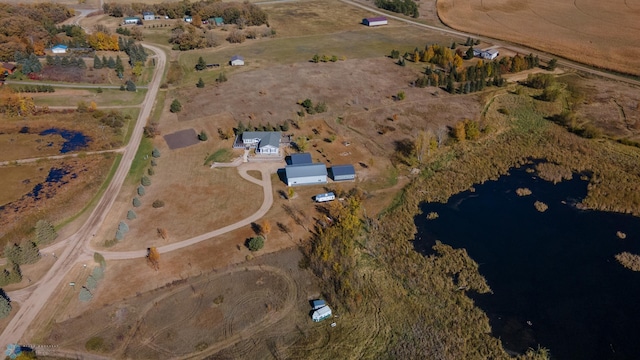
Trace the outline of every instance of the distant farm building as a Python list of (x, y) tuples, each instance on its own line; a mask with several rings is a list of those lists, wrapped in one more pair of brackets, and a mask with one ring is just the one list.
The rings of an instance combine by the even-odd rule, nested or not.
[(51, 49), (52, 53), (57, 54), (63, 54), (67, 52), (68, 48), (67, 46), (62, 44), (60, 44), (53, 46)]
[(233, 55), (230, 61), (230, 65), (233, 66), (242, 66), (246, 63), (244, 63), (244, 59), (242, 56), (238, 55)]
[(383, 16), (379, 16), (381, 17), (364, 18), (362, 21), (363, 24), (370, 27), (379, 26), (388, 24), (387, 18)]
[(275, 155), (279, 155), (279, 149), (281, 137), (281, 132), (245, 132), (241, 135), (242, 137), (242, 141), (245, 147), (250, 148), (255, 148), (257, 154)]
[(326, 306), (326, 302), (323, 300), (321, 299), (311, 300), (312, 310), (316, 310)]
[(11, 63), (5, 63), (7, 62), (0, 64), (0, 69), (2, 69), (2, 74), (3, 72), (6, 76), (7, 75), (13, 74), (13, 73), (16, 69), (16, 65)]
[(474, 49), (474, 55), (475, 57), (479, 57), (487, 60), (491, 60), (496, 59), (499, 55), (499, 51), (495, 49), (477, 50)]
[(125, 17), (123, 21), (123, 24), (128, 25), (142, 24), (142, 20), (140, 18), (136, 17)]
[(331, 167), (331, 176), (334, 181), (342, 181), (355, 180), (355, 169), (353, 165), (335, 165)]
[(224, 25), (224, 19), (221, 17), (214, 17), (209, 19), (209, 23), (214, 25), (216, 26), (220, 26)]
[(286, 180), (288, 186), (323, 184), (327, 183), (327, 172), (326, 165), (321, 163), (317, 163), (315, 164), (311, 164), (289, 165), (285, 167)]
[(193, 18), (190, 16), (185, 16), (183, 19), (184, 21), (188, 23), (192, 23), (193, 22)]
[(143, 20), (155, 20), (155, 18), (156, 18), (154, 13), (150, 11), (144, 11), (143, 14)]
[(332, 316), (332, 312), (328, 305), (326, 305), (316, 310), (312, 313), (312, 320), (315, 322), (319, 322), (326, 319), (331, 317)]
[(288, 164), (291, 165), (311, 164), (312, 162), (312, 158), (310, 153), (298, 153), (294, 154), (290, 154)]

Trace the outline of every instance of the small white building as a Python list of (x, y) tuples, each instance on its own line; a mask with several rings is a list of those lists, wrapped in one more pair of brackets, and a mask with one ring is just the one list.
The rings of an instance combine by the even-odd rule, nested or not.
[(333, 192), (329, 192), (327, 193), (319, 194), (315, 196), (315, 201), (318, 202), (326, 202), (330, 201), (335, 200), (335, 195)]
[(388, 23), (387, 18), (383, 16), (378, 17), (366, 18), (365, 17), (362, 21), (362, 25), (363, 24), (370, 27), (385, 25), (389, 24)]
[(246, 63), (244, 63), (244, 59), (242, 56), (238, 55), (233, 55), (230, 61), (230, 65), (233, 66), (242, 66)]
[(51, 49), (52, 53), (57, 54), (63, 54), (67, 52), (68, 48), (67, 46), (62, 44), (60, 44), (53, 46)]
[(185, 16), (184, 19), (184, 21), (188, 23), (192, 23), (193, 19), (191, 16)]
[(142, 22), (140, 18), (136, 17), (125, 17), (123, 20), (123, 24), (128, 25), (134, 25), (139, 24)]
[(499, 51), (496, 49), (492, 49), (478, 50), (474, 49), (474, 56), (479, 57), (486, 60), (492, 60), (496, 59), (499, 55)]
[(326, 319), (331, 317), (332, 316), (332, 312), (329, 306), (324, 306), (312, 312), (312, 320), (315, 322), (319, 322)]
[(148, 20), (155, 20), (156, 18), (154, 13), (150, 11), (144, 11), (143, 14), (143, 20), (147, 21)]

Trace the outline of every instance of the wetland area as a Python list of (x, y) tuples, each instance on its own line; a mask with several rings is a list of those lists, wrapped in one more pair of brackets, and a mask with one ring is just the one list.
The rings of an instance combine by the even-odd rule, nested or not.
[[(580, 201), (586, 196), (588, 181), (582, 176), (574, 174), (573, 178), (556, 184), (542, 179), (533, 170), (533, 165), (511, 170), (509, 174), (451, 197), (447, 203), (426, 203), (421, 206), (422, 214), (415, 218), (418, 233), (414, 245), (419, 252), (429, 255), (436, 240), (457, 248), (465, 248), (471, 258), (476, 260), (493, 293), (470, 295), (477, 305), (487, 313), (495, 336), (501, 339), (506, 349), (520, 353), (529, 348), (546, 347), (555, 359), (630, 359), (640, 354), (640, 346), (635, 336), (640, 316), (637, 300), (640, 296), (640, 273), (628, 270), (616, 261), (614, 255), (626, 251), (640, 253), (637, 237), (640, 232), (640, 219), (630, 215), (580, 209)], [(522, 196), (516, 194), (516, 189), (530, 189), (532, 194)], [(538, 200), (549, 207), (541, 212), (534, 205)], [(624, 239), (616, 235), (619, 230), (628, 236)]]

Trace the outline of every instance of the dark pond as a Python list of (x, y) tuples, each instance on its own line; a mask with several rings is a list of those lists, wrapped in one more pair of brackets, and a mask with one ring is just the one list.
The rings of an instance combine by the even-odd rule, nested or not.
[[(495, 337), (500, 337), (506, 350), (521, 352), (539, 345), (549, 349), (554, 359), (640, 359), (640, 273), (624, 269), (613, 256), (625, 250), (640, 255), (640, 219), (627, 215), (577, 209), (574, 205), (586, 195), (587, 182), (578, 178), (555, 185), (528, 173), (523, 169), (513, 169), (510, 175), (475, 187), (475, 192), (468, 191), (452, 197), (447, 204), (422, 204), (423, 213), (415, 218), (418, 231), (414, 245), (419, 252), (429, 254), (436, 239), (457, 248), (466, 248), (469, 254), (480, 266), (480, 272), (487, 280), (494, 294), (470, 294), (478, 306), (488, 314)], [(550, 207), (543, 214), (533, 207), (536, 200), (546, 203)], [(532, 195), (521, 197), (515, 193), (515, 189), (527, 187), (532, 191)], [(427, 221), (426, 214), (437, 211), (439, 218)], [(623, 241), (616, 236), (618, 230), (628, 235)]]
[[(31, 192), (25, 196), (32, 197), (36, 200), (40, 200), (40, 193), (46, 183), (59, 183), (62, 185), (66, 184), (69, 181), (62, 181), (63, 177), (71, 172), (67, 169), (63, 168), (51, 168), (48, 173), (47, 177), (43, 183), (39, 183), (35, 185)], [(75, 178), (75, 174), (73, 174), (72, 178)]]
[(43, 136), (47, 135), (56, 134), (62, 136), (65, 140), (60, 150), (60, 153), (66, 153), (84, 148), (86, 147), (88, 143), (91, 139), (85, 135), (81, 132), (69, 130), (55, 128), (51, 128), (41, 132), (39, 135)]

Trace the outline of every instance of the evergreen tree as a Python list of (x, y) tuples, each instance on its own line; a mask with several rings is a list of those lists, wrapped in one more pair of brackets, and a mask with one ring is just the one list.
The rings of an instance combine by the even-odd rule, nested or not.
[(49, 222), (45, 220), (41, 219), (36, 223), (35, 230), (35, 240), (36, 244), (41, 245), (48, 244), (57, 238), (58, 235), (53, 225)]
[(51, 55), (47, 55), (46, 58), (46, 64), (50, 66), (54, 65), (54, 60), (52, 56)]
[[(113, 68), (111, 67), (110, 67), (107, 59), (106, 56), (103, 55), (101, 64), (102, 64), (103, 69), (104, 67)], [(115, 62), (113, 64), (115, 67)]]
[(195, 68), (197, 71), (201, 71), (205, 69), (206, 67), (206, 63), (202, 56), (200, 56), (196, 65), (195, 64)]
[(2, 294), (0, 296), (0, 318), (4, 318), (8, 316), (11, 312), (12, 308), (10, 301), (6, 296), (2, 290)]
[(115, 69), (117, 73), (122, 74), (124, 71), (124, 67), (121, 59), (118, 54), (117, 58), (116, 56), (115, 65)]
[(204, 88), (205, 84), (202, 78), (199, 78), (199, 79), (196, 85), (199, 88)]
[(134, 82), (130, 80), (127, 80), (126, 85), (126, 90), (131, 92), (135, 92), (137, 90)]
[(116, 67), (116, 62), (113, 57), (109, 57), (108, 61), (107, 62), (107, 67), (110, 69), (115, 69)]
[(178, 99), (174, 99), (170, 106), (170, 110), (172, 113), (176, 113), (181, 111), (182, 110), (182, 106)]

